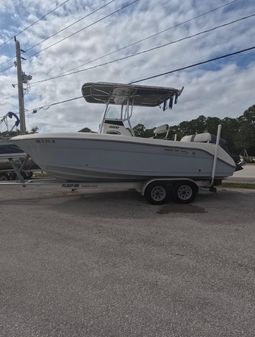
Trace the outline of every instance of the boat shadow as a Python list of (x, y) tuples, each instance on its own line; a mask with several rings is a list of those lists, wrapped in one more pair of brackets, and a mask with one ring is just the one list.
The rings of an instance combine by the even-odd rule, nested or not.
[[(61, 212), (73, 213), (83, 215), (87, 217), (108, 218), (147, 218), (147, 219), (161, 216), (168, 216), (169, 213), (182, 213), (186, 214), (203, 213), (207, 213), (205, 207), (199, 205), (200, 201), (189, 204), (177, 204), (170, 200), (165, 205), (150, 205), (137, 191), (114, 191), (116, 192), (79, 193), (76, 198), (71, 198), (60, 203), (54, 207)], [(199, 195), (198, 200), (201, 199)]]
[(77, 196), (72, 198), (62, 200), (62, 202), (55, 206), (59, 211), (78, 214), (88, 217), (107, 218), (152, 218), (166, 216), (164, 217), (175, 216), (179, 216), (192, 217), (192, 214), (201, 214), (213, 212), (224, 204), (226, 208), (235, 209), (237, 203), (245, 205), (247, 198), (255, 198), (255, 192), (243, 193), (238, 190), (231, 190), (223, 189), (215, 193), (207, 192), (199, 193), (196, 198), (195, 201), (190, 204), (177, 204), (170, 200), (165, 204), (157, 206), (151, 205), (137, 192), (132, 190), (126, 191), (120, 191), (110, 192), (110, 191), (87, 193), (77, 193)]
[(12, 206), (17, 206), (21, 205), (49, 209), (53, 210), (60, 213), (72, 214), (86, 217), (106, 219), (136, 218), (147, 219), (159, 217), (179, 216), (192, 217), (192, 214), (200, 214), (210, 212), (224, 204), (224, 207), (235, 209), (236, 204), (246, 204), (246, 198), (254, 198), (255, 194), (251, 191), (245, 195), (237, 190), (222, 190), (216, 193), (199, 193), (194, 202), (190, 204), (177, 204), (170, 200), (166, 204), (157, 206), (149, 204), (144, 197), (134, 190), (118, 191), (93, 190), (79, 191), (61, 191), (54, 189), (50, 191), (48, 189), (39, 194), (37, 190), (28, 196), (26, 192), (14, 198), (7, 199), (3, 196), (1, 199), (1, 207)]
[(133, 191), (113, 191), (95, 192), (91, 193), (87, 192), (83, 193), (78, 192), (76, 197), (66, 199), (54, 206), (55, 209), (61, 212), (72, 214), (81, 215), (87, 217), (100, 218), (104, 219), (109, 218), (107, 219), (134, 218), (132, 217), (141, 218), (146, 218), (153, 215), (156, 211), (155, 207), (149, 205), (141, 195), (137, 192), (132, 190)]

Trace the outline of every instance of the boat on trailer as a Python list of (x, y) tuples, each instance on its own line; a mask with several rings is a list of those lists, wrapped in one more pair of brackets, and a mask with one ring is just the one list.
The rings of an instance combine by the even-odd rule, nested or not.
[[(218, 144), (207, 143), (136, 137), (132, 128), (131, 121), (135, 106), (155, 108), (159, 107), (164, 110), (173, 108), (183, 90), (165, 87), (97, 82), (99, 83), (85, 83), (82, 87), (82, 94), (87, 102), (106, 105), (98, 133), (62, 133), (36, 134), (17, 136), (12, 139), (18, 146), (31, 156), (38, 165), (49, 174), (61, 181), (70, 182), (144, 182), (143, 194), (147, 195), (147, 199), (153, 203), (163, 203), (171, 193), (176, 195), (178, 187), (184, 196), (182, 200), (177, 196), (177, 201), (186, 202), (192, 201), (198, 189), (199, 182), (213, 186), (234, 173), (236, 166), (230, 155)], [(112, 105), (120, 106), (119, 118), (108, 118), (109, 110)], [(150, 190), (154, 188), (158, 197), (154, 198)]]
[[(14, 129), (18, 127), (20, 123), (18, 116), (14, 112), (9, 112), (3, 116), (0, 121), (0, 126), (4, 123), (7, 130), (3, 132), (0, 138), (0, 180), (15, 180), (17, 177), (17, 173), (13, 167), (13, 163), (19, 165), (20, 169), (20, 174), (25, 178), (31, 178), (33, 174), (32, 169), (38, 168), (28, 157), (26, 153), (10, 140), (11, 134), (13, 133)], [(9, 130), (9, 119), (14, 119), (12, 128)]]

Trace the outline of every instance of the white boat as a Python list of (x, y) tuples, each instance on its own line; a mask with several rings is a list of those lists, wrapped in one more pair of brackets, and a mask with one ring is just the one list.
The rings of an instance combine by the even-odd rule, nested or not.
[[(98, 133), (65, 133), (35, 134), (19, 136), (11, 138), (17, 145), (32, 157), (35, 162), (44, 170), (58, 179), (69, 181), (144, 181), (154, 178), (189, 178), (193, 180), (211, 180), (216, 148), (215, 144), (197, 142), (173, 141), (163, 139), (145, 138), (136, 137), (131, 126), (130, 119), (133, 113), (133, 106), (171, 108), (181, 94), (183, 90), (161, 87), (132, 85), (101, 82), (97, 83), (87, 83), (83, 85), (82, 92), (86, 102), (107, 104)], [(215, 171), (215, 181), (219, 181), (233, 174), (236, 166), (230, 155), (218, 145), (217, 150), (217, 163)], [(107, 117), (110, 105), (121, 105), (120, 119), (111, 119)]]
[(27, 179), (31, 178), (33, 174), (32, 170), (39, 169), (39, 168), (31, 159), (28, 155), (15, 144), (7, 138), (0, 138), (0, 180), (14, 180), (18, 179), (22, 177), (22, 179)]
[(27, 156), (26, 155), (23, 150), (20, 149), (17, 145), (12, 142), (7, 138), (0, 138), (0, 178), (1, 176), (1, 172), (4, 170), (8, 170), (12, 169), (9, 159), (14, 159), (16, 160), (23, 159)]
[(7, 138), (0, 138), (0, 158), (4, 157), (5, 158), (9, 156), (11, 158), (16, 158), (25, 157), (26, 155), (23, 150), (22, 150), (15, 144)]

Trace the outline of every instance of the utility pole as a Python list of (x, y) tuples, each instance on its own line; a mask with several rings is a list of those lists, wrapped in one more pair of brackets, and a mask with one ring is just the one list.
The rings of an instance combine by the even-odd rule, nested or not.
[(25, 113), (24, 104), (24, 100), (23, 81), (23, 74), (22, 70), (21, 59), (25, 59), (21, 57), (21, 53), (20, 44), (18, 40), (17, 40), (15, 36), (14, 38), (16, 46), (16, 60), (17, 74), (18, 92), (19, 106), (20, 126), (20, 133), (25, 135), (26, 131)]

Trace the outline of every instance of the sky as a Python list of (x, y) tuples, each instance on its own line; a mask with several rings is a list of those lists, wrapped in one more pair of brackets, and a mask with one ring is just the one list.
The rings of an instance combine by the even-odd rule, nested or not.
[[(15, 66), (5, 71), (15, 61), (15, 44), (13, 38), (16, 34), (24, 52), (23, 71), (33, 77), (26, 89), (25, 98), (26, 120), (27, 130), (38, 127), (40, 132), (72, 132), (87, 127), (97, 131), (103, 111), (103, 105), (89, 104), (82, 99), (31, 112), (35, 108), (82, 95), (81, 88), (85, 82), (112, 82), (127, 83), (242, 49), (255, 45), (255, 16), (223, 28), (127, 59), (71, 75), (39, 83), (35, 82), (68, 72), (73, 68), (77, 70), (100, 64), (176, 40), (245, 16), (255, 13), (255, 0), (236, 0), (226, 6), (183, 24), (186, 21), (224, 4), (228, 4), (232, 0), (139, 0), (112, 15), (111, 13), (134, 1), (130, 0), (93, 0), (67, 0), (65, 4), (31, 26), (36, 21), (62, 3), (63, 0), (56, 1), (48, 0), (41, 1), (31, 0), (0, 0), (0, 118), (9, 111), (18, 112), (18, 102), (17, 87), (11, 85), (17, 83)], [(133, 124), (142, 123), (148, 128), (166, 123), (174, 125), (182, 121), (196, 118), (200, 115), (221, 117), (238, 117), (250, 106), (255, 104), (254, 90), (255, 86), (255, 50), (219, 61), (145, 81), (138, 84), (185, 88), (174, 110), (163, 111), (158, 108), (137, 109), (132, 120)], [(174, 27), (156, 36), (95, 61), (93, 60), (166, 29), (170, 27)], [(78, 31), (82, 31), (51, 47), (47, 47)], [(56, 33), (80, 18), (79, 22), (57, 34)], [(107, 5), (93, 14), (88, 15), (103, 5)], [(54, 36), (40, 44), (40, 42), (53, 34)]]

